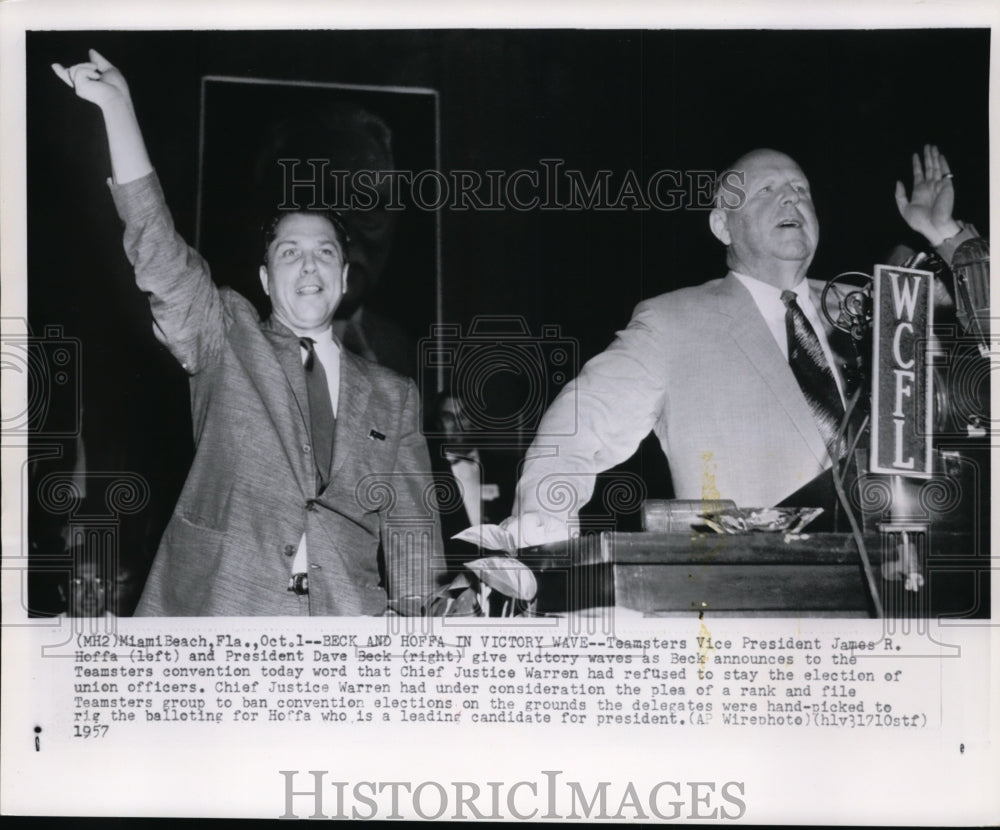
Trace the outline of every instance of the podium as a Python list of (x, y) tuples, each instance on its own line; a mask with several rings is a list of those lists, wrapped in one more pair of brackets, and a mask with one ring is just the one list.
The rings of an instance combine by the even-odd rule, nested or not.
[[(869, 616), (869, 599), (854, 539), (848, 534), (810, 534), (808, 538), (785, 540), (782, 534), (763, 533), (739, 535), (691, 535), (660, 533), (610, 533), (602, 534), (602, 558), (612, 565), (616, 605), (654, 615), (693, 612), (721, 612), (734, 615)], [(865, 538), (873, 568), (881, 564), (881, 538), (877, 536)]]
[[(612, 605), (648, 616), (685, 616), (689, 615), (765, 617), (871, 617), (873, 612), (855, 540), (850, 533), (818, 533), (787, 539), (780, 533), (721, 534), (605, 531), (523, 551), (520, 559), (539, 574), (542, 587), (540, 610), (571, 611)], [(898, 537), (888, 533), (866, 533), (864, 540), (887, 616), (930, 616), (928, 588), (919, 593), (903, 592), (901, 583), (882, 579), (881, 566), (896, 560)], [(917, 542), (920, 564), (949, 562), (966, 563), (973, 544), (971, 534), (938, 532)]]

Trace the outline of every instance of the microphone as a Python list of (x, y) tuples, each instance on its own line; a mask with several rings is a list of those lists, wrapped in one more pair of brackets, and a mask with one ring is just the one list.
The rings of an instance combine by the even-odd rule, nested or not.
[(956, 249), (952, 263), (955, 287), (956, 311), (959, 320), (965, 331), (977, 338), (981, 353), (988, 354), (989, 344), (990, 287), (989, 280), (989, 246), (985, 240), (977, 237), (966, 241)]

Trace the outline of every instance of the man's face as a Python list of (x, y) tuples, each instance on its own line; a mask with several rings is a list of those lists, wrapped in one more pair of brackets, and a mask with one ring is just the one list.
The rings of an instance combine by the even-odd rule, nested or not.
[(265, 292), (270, 297), (275, 318), (298, 334), (320, 333), (327, 328), (346, 289), (347, 266), (333, 226), (328, 219), (318, 215), (295, 213), (282, 218), (267, 252), (267, 265), (260, 268), (260, 276)]
[(91, 563), (81, 563), (71, 581), (71, 599), (69, 611), (72, 616), (87, 617), (100, 616), (104, 614), (107, 604), (107, 583), (100, 573), (96, 566)]
[(745, 199), (738, 208), (713, 210), (712, 228), (717, 237), (730, 247), (731, 268), (768, 282), (775, 273), (787, 273), (789, 267), (803, 275), (812, 259), (818, 242), (819, 230), (808, 181), (799, 166), (789, 157), (775, 151), (764, 150), (751, 152), (733, 166), (736, 171), (743, 174)]

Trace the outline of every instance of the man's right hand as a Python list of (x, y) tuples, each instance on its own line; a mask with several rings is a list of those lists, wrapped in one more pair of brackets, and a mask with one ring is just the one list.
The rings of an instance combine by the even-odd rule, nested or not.
[(103, 110), (120, 103), (131, 105), (131, 99), (127, 83), (121, 72), (99, 53), (91, 48), (89, 52), (90, 61), (73, 65), (67, 69), (60, 64), (53, 64), (52, 68), (56, 75), (75, 91), (80, 98), (92, 102)]

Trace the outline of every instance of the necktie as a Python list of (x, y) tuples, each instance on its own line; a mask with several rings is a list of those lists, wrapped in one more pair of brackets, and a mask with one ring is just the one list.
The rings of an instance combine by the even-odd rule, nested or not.
[(795, 292), (788, 290), (782, 292), (781, 299), (786, 306), (786, 329), (788, 341), (788, 357), (789, 363), (817, 424), (820, 433), (833, 459), (839, 459), (845, 449), (843, 444), (838, 448), (834, 447), (837, 432), (844, 414), (844, 410), (833, 373), (814, 328), (798, 304)]
[(316, 357), (313, 338), (300, 338), (300, 344), (305, 351), (304, 365), (310, 413), (310, 427), (313, 452), (318, 478), (318, 494), (322, 493), (328, 484), (332, 459), (333, 436), (335, 424), (335, 419), (332, 409), (327, 377), (321, 361)]

